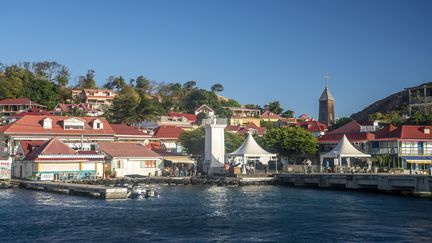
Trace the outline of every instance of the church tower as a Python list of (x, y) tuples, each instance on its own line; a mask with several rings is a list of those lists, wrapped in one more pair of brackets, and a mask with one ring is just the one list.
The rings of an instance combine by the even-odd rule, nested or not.
[(328, 76), (327, 73), (325, 77), (326, 82), (326, 86), (319, 100), (319, 122), (329, 125), (335, 120), (334, 105), (334, 99), (327, 86), (327, 82)]

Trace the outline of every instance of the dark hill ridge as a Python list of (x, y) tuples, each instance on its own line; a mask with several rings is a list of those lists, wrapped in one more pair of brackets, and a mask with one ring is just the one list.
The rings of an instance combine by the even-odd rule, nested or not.
[(353, 113), (351, 116), (352, 119), (357, 120), (368, 120), (368, 116), (377, 112), (386, 113), (393, 111), (397, 111), (401, 109), (403, 105), (407, 105), (409, 101), (408, 93), (407, 89), (402, 91), (398, 92), (391, 95), (383, 99), (377, 101), (367, 107), (361, 111), (356, 113)]

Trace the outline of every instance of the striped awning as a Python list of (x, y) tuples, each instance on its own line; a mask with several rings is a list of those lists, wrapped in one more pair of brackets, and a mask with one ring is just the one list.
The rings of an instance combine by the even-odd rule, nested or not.
[(404, 161), (408, 163), (423, 164), (431, 164), (432, 162), (432, 157), (428, 156), (422, 157), (424, 156), (404, 156), (402, 157), (401, 157)]

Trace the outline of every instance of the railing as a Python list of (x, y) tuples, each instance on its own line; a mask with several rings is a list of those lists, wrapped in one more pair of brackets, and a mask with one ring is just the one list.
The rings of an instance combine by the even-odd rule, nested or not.
[(227, 119), (225, 118), (211, 118), (207, 119), (203, 119), (202, 122), (203, 125), (227, 125), (228, 123)]

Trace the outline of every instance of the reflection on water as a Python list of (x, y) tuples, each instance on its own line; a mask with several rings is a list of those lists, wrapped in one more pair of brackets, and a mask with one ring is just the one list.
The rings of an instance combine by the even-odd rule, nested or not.
[(313, 241), (331, 240), (337, 241), (429, 241), (432, 236), (432, 201), (425, 199), (407, 198), (363, 193), (315, 190), (270, 186), (224, 187), (184, 186), (162, 186), (156, 189), (161, 193), (161, 197), (148, 200), (120, 200), (108, 201), (90, 198), (26, 190), (0, 190), (0, 241), (59, 241), (141, 241), (146, 240), (161, 241)]

